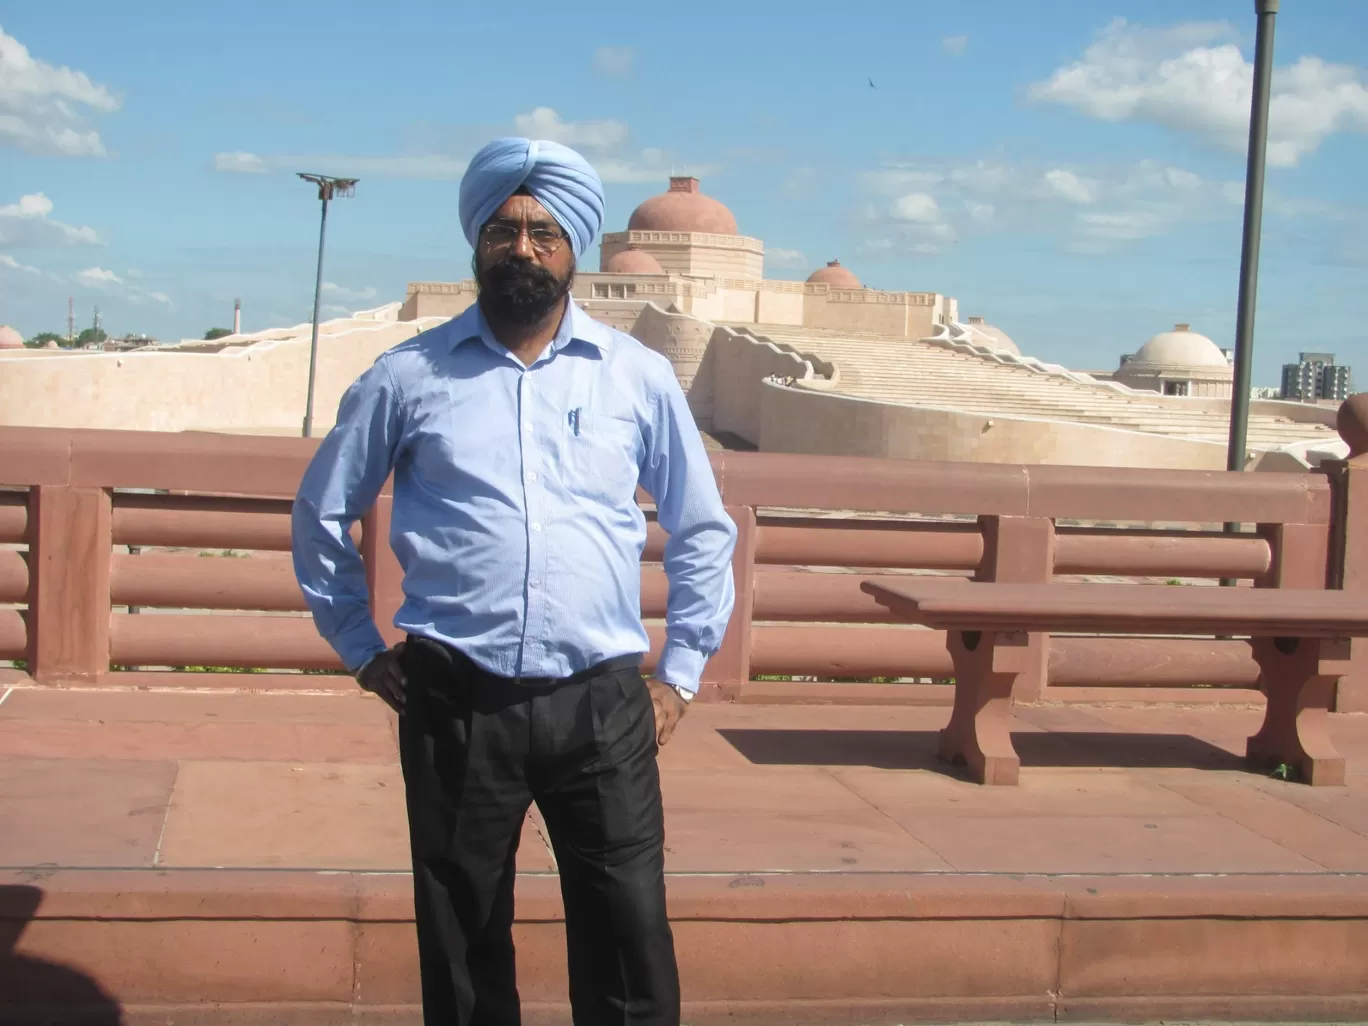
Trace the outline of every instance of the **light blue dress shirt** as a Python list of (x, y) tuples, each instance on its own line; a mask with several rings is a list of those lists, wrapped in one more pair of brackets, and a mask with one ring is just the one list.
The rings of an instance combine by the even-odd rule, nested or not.
[(571, 301), (554, 340), (538, 360), (526, 367), (495, 340), (478, 306), (387, 351), (345, 392), (336, 422), (308, 466), (292, 509), (294, 570), (319, 630), (352, 671), (386, 648), (368, 608), (364, 567), (347, 529), (368, 510), (393, 470), (394, 494), (390, 543), (404, 571), (404, 601), (394, 620), (396, 628), (451, 644), (490, 673), (508, 677), (562, 677), (615, 657), (650, 650), (640, 614), (640, 563), (647, 523), (634, 497), (638, 482), (656, 500), (659, 522), (669, 535), (663, 559), (669, 582), (666, 643), (654, 675), (665, 682), (695, 692), (705, 663), (720, 645), (735, 600), (730, 562), (737, 530), (724, 510), (705, 448), (669, 362), (631, 337), (593, 320)]

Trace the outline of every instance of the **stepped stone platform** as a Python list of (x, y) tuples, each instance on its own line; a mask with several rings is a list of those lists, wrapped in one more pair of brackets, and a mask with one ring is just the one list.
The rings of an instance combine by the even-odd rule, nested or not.
[[(1202, 1019), (1310, 1021), (1368, 1019), (1368, 716), (1334, 716), (1332, 731), (1351, 768), (1347, 787), (1316, 789), (1246, 773), (1237, 754), (1261, 718), (1254, 694), (1241, 705), (1048, 704), (1017, 708), (1014, 732), (1024, 762), (1020, 788), (981, 788), (940, 770), (934, 760), (935, 733), (949, 710), (920, 705), (695, 705), (663, 753), (670, 897), (689, 1023), (866, 1023)], [(418, 1023), (419, 1017), (402, 792), (391, 716), (377, 700), (356, 692), (298, 693), (46, 690), (13, 677), (0, 712), (0, 1023), (265, 1024)], [(567, 1022), (562, 914), (554, 863), (535, 814), (521, 838), (517, 903), (520, 976), (528, 1024)]]
[[(869, 333), (763, 324), (732, 324), (733, 329), (790, 346), (795, 350), (837, 364), (842, 377), (835, 393), (897, 405), (950, 406), (959, 410), (986, 415), (1013, 415), (1066, 421), (1225, 443), (1229, 430), (1227, 410), (1188, 406), (1154, 392), (1118, 390), (1104, 383), (1086, 383), (922, 341), (905, 340)], [(1338, 443), (1338, 435), (1330, 424), (1295, 422), (1286, 418), (1255, 412), (1249, 417), (1248, 436), (1252, 449), (1268, 449), (1303, 441)], [(889, 359), (890, 346), (896, 346), (896, 359)]]

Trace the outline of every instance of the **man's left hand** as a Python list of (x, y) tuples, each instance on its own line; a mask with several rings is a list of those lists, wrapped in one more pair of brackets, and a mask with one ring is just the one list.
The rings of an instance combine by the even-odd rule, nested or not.
[(689, 704), (670, 686), (654, 678), (648, 678), (647, 683), (653, 705), (657, 742), (660, 747), (667, 743), (679, 721), (687, 710)]

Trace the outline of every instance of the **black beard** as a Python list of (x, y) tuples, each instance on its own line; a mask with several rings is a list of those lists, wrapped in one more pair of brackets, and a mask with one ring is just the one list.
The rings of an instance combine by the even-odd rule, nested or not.
[(535, 262), (509, 255), (498, 262), (481, 266), (477, 260), (474, 270), (479, 292), (479, 303), (489, 319), (511, 327), (530, 327), (540, 322), (564, 302), (570, 291), (574, 276), (573, 268), (564, 280), (558, 279), (549, 269)]

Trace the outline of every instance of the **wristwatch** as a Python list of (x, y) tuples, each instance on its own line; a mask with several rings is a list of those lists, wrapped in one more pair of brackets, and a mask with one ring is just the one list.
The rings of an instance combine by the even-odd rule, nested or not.
[(686, 704), (690, 703), (695, 696), (695, 692), (686, 689), (679, 685), (668, 682), (663, 682), (674, 690)]

